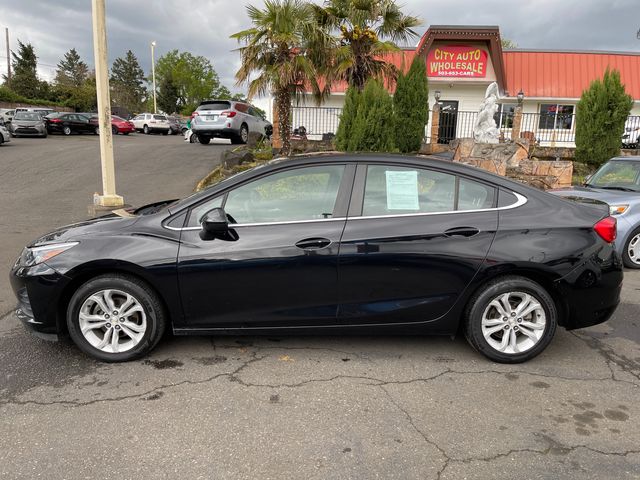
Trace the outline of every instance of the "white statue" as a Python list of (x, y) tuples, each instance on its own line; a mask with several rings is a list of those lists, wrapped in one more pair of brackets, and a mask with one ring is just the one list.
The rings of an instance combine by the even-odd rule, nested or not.
[(500, 133), (495, 121), (494, 117), (498, 110), (498, 96), (499, 92), (497, 83), (493, 82), (488, 87), (485, 94), (485, 99), (475, 122), (473, 131), (475, 141), (479, 143), (484, 143), (495, 144), (499, 143), (499, 137)]

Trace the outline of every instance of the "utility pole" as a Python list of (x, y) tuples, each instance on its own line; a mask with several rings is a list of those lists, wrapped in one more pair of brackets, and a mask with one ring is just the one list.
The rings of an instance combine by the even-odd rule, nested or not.
[(151, 42), (152, 72), (153, 94), (154, 109), (154, 113), (157, 113), (157, 108), (156, 89), (155, 66), (155, 55), (154, 50), (156, 45), (156, 41), (155, 40)]
[(115, 172), (113, 150), (113, 142), (111, 126), (111, 112), (107, 57), (107, 43), (105, 13), (105, 0), (92, 0), (93, 30), (94, 53), (99, 124), (99, 134), (102, 174), (103, 194), (97, 197), (97, 205), (105, 207), (119, 207), (124, 205), (123, 197), (116, 194), (115, 181)]
[(6, 40), (6, 47), (7, 69), (7, 85), (11, 85), (11, 67), (10, 50), (9, 35), (9, 31), (8, 27), (5, 28)]

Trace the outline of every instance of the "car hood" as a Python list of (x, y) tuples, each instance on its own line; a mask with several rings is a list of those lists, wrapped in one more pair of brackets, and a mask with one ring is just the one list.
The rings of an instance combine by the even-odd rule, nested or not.
[(103, 216), (90, 220), (64, 226), (42, 236), (27, 246), (29, 247), (40, 246), (55, 243), (59, 243), (76, 240), (86, 235), (95, 234), (106, 235), (121, 230), (134, 224), (139, 218), (135, 216), (122, 216), (116, 212), (108, 215)]
[(563, 197), (576, 200), (581, 199), (588, 199), (597, 200), (608, 204), (629, 203), (629, 201), (640, 202), (640, 193), (619, 191), (587, 187), (576, 186), (562, 189), (554, 189), (548, 190), (549, 193)]

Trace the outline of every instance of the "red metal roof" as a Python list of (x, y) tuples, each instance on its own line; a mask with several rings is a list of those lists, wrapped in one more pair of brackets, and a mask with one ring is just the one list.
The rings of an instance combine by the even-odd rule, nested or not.
[(579, 98), (592, 81), (602, 77), (607, 67), (620, 71), (622, 82), (625, 86), (627, 92), (636, 100), (640, 100), (640, 55), (629, 53), (540, 51), (504, 50), (503, 55), (506, 77), (506, 86), (511, 96), (515, 96), (518, 91), (522, 90), (526, 97), (559, 98)]

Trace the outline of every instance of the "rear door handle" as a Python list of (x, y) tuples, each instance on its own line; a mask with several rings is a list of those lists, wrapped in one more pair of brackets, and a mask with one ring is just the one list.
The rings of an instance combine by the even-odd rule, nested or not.
[(299, 241), (295, 244), (297, 247), (306, 250), (316, 250), (327, 247), (331, 244), (331, 240), (324, 238), (308, 238)]
[(481, 231), (474, 227), (462, 226), (460, 227), (456, 227), (445, 230), (444, 234), (449, 237), (454, 236), (472, 237), (472, 236), (476, 235)]

